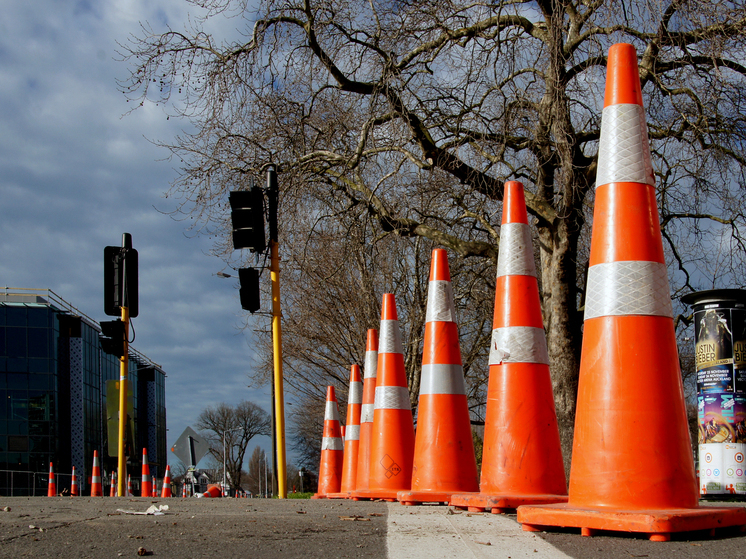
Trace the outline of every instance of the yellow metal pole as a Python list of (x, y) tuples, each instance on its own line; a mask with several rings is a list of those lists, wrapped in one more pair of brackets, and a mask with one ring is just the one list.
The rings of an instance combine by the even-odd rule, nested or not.
[(128, 402), (127, 394), (128, 392), (128, 346), (129, 324), (129, 311), (128, 307), (121, 307), (121, 318), (124, 323), (124, 354), (120, 359), (119, 405), (118, 453), (117, 495), (121, 497), (125, 496), (126, 472), (125, 437), (127, 420)]
[(273, 340), (275, 409), (276, 445), (276, 450), (278, 465), (278, 497), (284, 500), (287, 496), (286, 478), (285, 430), (284, 415), (284, 397), (282, 359), (281, 314), (279, 277), (279, 245), (277, 241), (270, 239), (271, 257), (270, 267), (271, 273), (272, 297), (272, 332)]

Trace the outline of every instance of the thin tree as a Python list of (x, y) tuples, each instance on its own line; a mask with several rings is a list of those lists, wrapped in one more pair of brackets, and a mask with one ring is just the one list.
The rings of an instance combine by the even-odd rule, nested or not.
[[(231, 487), (237, 488), (241, 486), (242, 474), (242, 469), (248, 444), (255, 436), (270, 435), (271, 420), (267, 412), (252, 402), (242, 401), (234, 406), (224, 403), (209, 407), (200, 413), (196, 423), (197, 428), (206, 431), (206, 437), (210, 445), (209, 453), (219, 465), (220, 471), (224, 462), (226, 473)], [(223, 445), (225, 441), (225, 456), (223, 452)]]

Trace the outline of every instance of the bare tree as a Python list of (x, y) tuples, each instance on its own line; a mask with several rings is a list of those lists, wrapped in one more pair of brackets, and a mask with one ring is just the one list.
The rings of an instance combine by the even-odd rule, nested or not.
[(230, 486), (236, 488), (241, 486), (242, 471), (246, 450), (250, 441), (256, 436), (265, 435), (270, 435), (270, 417), (265, 411), (252, 402), (243, 401), (234, 406), (223, 403), (206, 408), (199, 416), (196, 423), (197, 428), (208, 432), (206, 437), (210, 446), (209, 453), (215, 460), (221, 471), (224, 459), (223, 445), (225, 442), (225, 458), (226, 472), (230, 482)]
[(193, 129), (168, 144), (182, 165), (182, 174), (169, 193), (182, 201), (181, 210), (211, 233), (227, 233), (226, 192), (249, 182), (268, 161), (277, 165), (283, 178), (282, 207), (324, 216), (363, 211), (377, 223), (376, 234), (426, 239), (464, 257), (496, 260), (503, 180), (518, 179), (527, 185), (526, 199), (538, 240), (541, 295), (556, 403), (565, 454), (569, 460), (579, 364), (584, 291), (606, 57), (611, 43), (630, 42), (637, 48), (657, 183), (661, 222), (675, 296), (697, 288), (723, 283), (740, 287), (744, 284), (743, 192), (746, 128), (743, 54), (746, 14), (738, 3), (715, 0), (687, 1), (517, 0), (466, 3), (459, 0), (408, 0), (397, 3), (355, 0), (263, 0), (255, 11), (245, 0), (201, 0), (210, 18), (229, 10), (245, 16), (246, 40), (223, 42), (197, 28), (182, 31), (145, 29), (122, 49), (133, 70), (121, 86), (135, 106), (149, 100), (168, 104), (172, 113), (189, 120)]

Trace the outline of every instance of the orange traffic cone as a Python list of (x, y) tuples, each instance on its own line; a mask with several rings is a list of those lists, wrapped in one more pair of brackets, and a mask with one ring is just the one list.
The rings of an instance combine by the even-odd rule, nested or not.
[(668, 541), (672, 533), (746, 524), (746, 508), (699, 507), (696, 483), (676, 341), (667, 272), (664, 257), (636, 55), (633, 45), (619, 44), (610, 47), (606, 90), (599, 147), (594, 216), (589, 265), (574, 440), (568, 503), (519, 507), (517, 519), (528, 532), (548, 526), (577, 527), (587, 536), (598, 530), (641, 532), (656, 541)]
[(414, 429), (405, 369), (403, 351), (395, 303), (394, 294), (384, 294), (383, 298), (374, 415), (374, 422), (371, 438), (369, 486), (368, 490), (359, 490), (354, 494), (359, 498), (396, 500), (398, 491), (411, 489), (414, 443)]
[(453, 493), (478, 491), (479, 486), (468, 405), (455, 316), (455, 308), (447, 255), (445, 249), (434, 249), (432, 256), (427, 305), (421, 379), (418, 409), (418, 425), (416, 435), (411, 490), (398, 492), (397, 498), (402, 504), (409, 505), (425, 502), (442, 502), (447, 504)]
[(55, 476), (52, 462), (50, 462), (48, 481), (48, 497), (53, 497), (57, 496), (57, 492)]
[(163, 484), (161, 494), (161, 498), (168, 498), (172, 497), (171, 482), (170, 469), (170, 465), (167, 465), (163, 481)]
[(373, 428), (374, 409), (378, 354), (378, 334), (376, 329), (368, 329), (364, 368), (364, 377), (360, 424), (360, 437), (358, 449), (357, 469), (355, 486), (355, 490), (351, 496), (353, 500), (358, 500), (357, 491), (367, 490), (369, 486), (370, 458), (371, 435)]
[(357, 471), (360, 431), (360, 422), (363, 386), (361, 380), (360, 367), (354, 363), (351, 368), (349, 387), (348, 391), (347, 424), (343, 437), (344, 443), (343, 465), (340, 492), (327, 494), (328, 498), (349, 498), (354, 490), (357, 476)]
[(187, 498), (187, 487), (186, 483), (183, 483), (182, 488), (182, 498)]
[(201, 495), (206, 498), (220, 498), (222, 495), (222, 491), (220, 486), (216, 484), (212, 484), (208, 486), (208, 490)]
[(152, 488), (151, 497), (158, 498), (157, 481), (155, 476), (151, 476), (152, 483), (151, 488)]
[(315, 499), (326, 498), (327, 494), (340, 492), (343, 461), (343, 454), (344, 446), (341, 436), (339, 412), (334, 387), (328, 385), (327, 392), (319, 474), (318, 492), (311, 497)]
[(567, 490), (550, 374), (548, 353), (542, 318), (530, 230), (528, 224), (523, 185), (519, 182), (509, 181), (505, 185), (500, 247), (498, 258), (493, 331), (489, 361), (490, 367), (485, 422), (482, 468), (479, 494), (453, 494), (451, 505), (476, 511), (486, 510), (499, 514), (525, 504), (567, 502)]
[(127, 496), (133, 496), (133, 490), (131, 478), (131, 475), (128, 474), (127, 479)]
[(152, 492), (152, 484), (149, 469), (147, 450), (146, 448), (143, 448), (142, 466), (141, 479), (141, 497), (150, 497)]
[(111, 472), (110, 481), (111, 479), (110, 486), (110, 497), (116, 497), (117, 495), (117, 475), (115, 470), (112, 470)]
[(71, 496), (78, 496), (80, 495), (79, 490), (77, 479), (75, 466), (72, 467), (71, 486), (71, 490), (70, 492)]
[(91, 483), (91, 497), (98, 497), (103, 496), (103, 489), (101, 473), (99, 461), (98, 452), (94, 449), (93, 464)]

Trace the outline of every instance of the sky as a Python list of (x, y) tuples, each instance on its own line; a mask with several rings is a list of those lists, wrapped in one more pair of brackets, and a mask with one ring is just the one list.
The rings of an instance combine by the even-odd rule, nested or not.
[[(270, 412), (269, 389), (249, 389), (247, 373), (255, 366), (250, 332), (242, 330), (244, 312), (240, 309), (237, 280), (216, 277), (218, 270), (233, 273), (219, 258), (208, 255), (212, 241), (188, 231), (189, 222), (175, 221), (167, 213), (174, 203), (163, 195), (178, 174), (166, 151), (153, 145), (152, 140), (170, 141), (187, 123), (167, 119), (162, 107), (147, 105), (132, 113), (115, 80), (127, 76), (128, 64), (118, 60), (116, 47), (147, 22), (156, 30), (183, 29), (190, 16), (200, 15), (199, 9), (184, 0), (35, 0), (31, 2), (3, 2), (3, 16), (0, 20), (0, 284), (7, 287), (49, 289), (96, 321), (109, 320), (103, 309), (103, 247), (121, 246), (122, 232), (130, 233), (139, 257), (140, 315), (133, 321), (136, 333), (134, 347), (166, 370), (167, 441), (169, 448), (206, 406), (250, 400)], [(235, 34), (241, 18), (218, 18), (209, 29), (222, 37)], [(249, 452), (258, 443), (269, 453), (271, 440), (263, 436), (250, 442)], [(169, 451), (170, 464), (179, 462)]]

